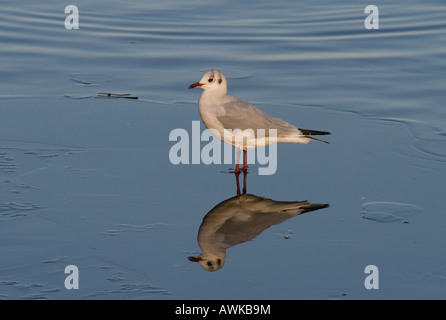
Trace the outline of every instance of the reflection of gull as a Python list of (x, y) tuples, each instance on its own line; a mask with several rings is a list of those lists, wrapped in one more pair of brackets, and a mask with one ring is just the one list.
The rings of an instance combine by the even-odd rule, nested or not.
[(244, 194), (227, 199), (216, 206), (205, 216), (199, 230), (198, 237), (198, 243), (203, 252), (198, 257), (189, 257), (189, 261), (199, 262), (202, 267), (208, 271), (215, 271), (223, 267), (225, 260), (227, 249), (241, 243), (251, 240), (260, 234), (266, 229), (273, 225), (279, 224), (295, 216), (303, 213), (328, 207), (328, 204), (311, 204), (306, 201), (294, 202), (276, 201), (259, 197), (251, 194)]
[[(240, 149), (244, 149), (244, 165), (242, 171), (247, 171), (246, 153), (246, 149), (258, 146), (265, 146), (276, 142), (299, 143), (307, 144), (310, 140), (323, 141), (312, 137), (315, 135), (326, 135), (330, 132), (302, 129), (298, 128), (281, 119), (272, 117), (258, 109), (250, 103), (228, 94), (227, 93), (227, 80), (221, 71), (217, 70), (209, 70), (202, 77), (200, 81), (190, 85), (189, 88), (194, 88), (199, 87), (203, 89), (199, 102), (199, 109), (202, 120), (206, 127), (218, 131), (218, 137), (227, 143), (233, 144), (238, 150), (237, 162), (235, 172), (240, 172), (239, 163)], [(275, 136), (270, 130), (277, 130)], [(246, 144), (243, 137), (247, 138)]]

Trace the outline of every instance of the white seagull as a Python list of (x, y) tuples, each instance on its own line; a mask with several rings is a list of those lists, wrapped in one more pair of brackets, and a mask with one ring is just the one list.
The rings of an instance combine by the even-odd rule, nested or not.
[[(242, 171), (246, 172), (247, 168), (247, 149), (259, 146), (266, 146), (273, 143), (281, 142), (306, 144), (312, 140), (327, 142), (313, 137), (315, 135), (326, 135), (330, 132), (302, 129), (298, 128), (281, 119), (272, 117), (260, 110), (250, 103), (240, 99), (227, 93), (227, 81), (225, 75), (219, 70), (213, 69), (206, 72), (199, 82), (194, 83), (189, 86), (189, 89), (200, 87), (203, 91), (199, 100), (199, 110), (201, 118), (205, 126), (213, 132), (220, 140), (233, 145), (237, 148), (237, 161), (235, 173)], [(240, 149), (244, 150), (244, 163), (243, 168), (239, 169), (240, 155)]]

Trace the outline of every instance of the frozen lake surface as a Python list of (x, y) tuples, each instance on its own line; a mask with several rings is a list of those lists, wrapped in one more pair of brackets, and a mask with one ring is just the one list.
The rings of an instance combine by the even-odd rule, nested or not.
[[(5, 0), (0, 11), (0, 299), (446, 299), (446, 213), (443, 202), (446, 188), (446, 22), (446, 5), (441, 1), (378, 1), (380, 30), (366, 30), (364, 9), (369, 3), (362, 1), (229, 1), (211, 4), (207, 1), (130, 1), (110, 4), (106, 1), (77, 1), (80, 18), (79, 30), (67, 30), (64, 26), (66, 5), (54, 0), (20, 2)], [(230, 93), (252, 102), (263, 111), (303, 128), (330, 131), (329, 144), (313, 142), (307, 145), (278, 144), (278, 166), (275, 175), (257, 175), (258, 165), (251, 165), (247, 178), (247, 192), (257, 205), (242, 207), (253, 214), (265, 208), (263, 197), (277, 201), (303, 201), (330, 206), (281, 220), (270, 219), (272, 211), (250, 224), (248, 212), (219, 231), (229, 239), (223, 268), (209, 273), (187, 258), (202, 253), (197, 237), (203, 219), (214, 207), (230, 217), (237, 187), (234, 175), (220, 172), (232, 167), (224, 164), (170, 164), (169, 151), (176, 142), (168, 140), (170, 132), (177, 128), (192, 131), (192, 121), (200, 120), (197, 103), (201, 89), (188, 90), (188, 85), (199, 80), (205, 70), (219, 67), (228, 78)], [(66, 290), (64, 268), (74, 264), (79, 270), (79, 290)], [(367, 290), (364, 285), (368, 264), (379, 268), (379, 290)], [(139, 99), (113, 96), (124, 93)], [(205, 229), (213, 231), (211, 222)]]

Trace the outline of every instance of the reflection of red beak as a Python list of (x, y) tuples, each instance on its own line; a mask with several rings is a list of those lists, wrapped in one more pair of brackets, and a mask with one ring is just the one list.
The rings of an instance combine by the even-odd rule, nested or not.
[(188, 260), (192, 262), (198, 262), (202, 260), (202, 258), (198, 256), (199, 257), (188, 257)]
[(203, 84), (199, 82), (197, 82), (192, 84), (189, 86), (189, 90), (190, 89), (203, 86)]

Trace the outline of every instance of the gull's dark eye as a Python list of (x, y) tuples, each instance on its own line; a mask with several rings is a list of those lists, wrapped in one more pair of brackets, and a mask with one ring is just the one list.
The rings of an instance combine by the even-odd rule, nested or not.
[(210, 83), (212, 83), (214, 80), (214, 78), (209, 78), (208, 81)]
[(212, 262), (208, 261), (207, 264), (210, 268), (211, 267), (213, 266)]

